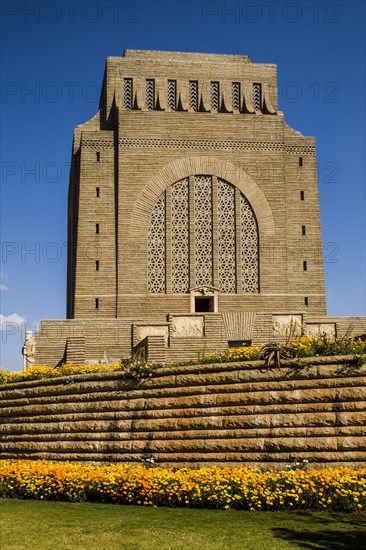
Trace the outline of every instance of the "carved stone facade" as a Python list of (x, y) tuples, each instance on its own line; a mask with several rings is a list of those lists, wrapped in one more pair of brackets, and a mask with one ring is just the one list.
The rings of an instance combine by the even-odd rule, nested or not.
[[(183, 360), (197, 358), (198, 352), (224, 348), (232, 341), (264, 342), (281, 335), (275, 330), (273, 318), (281, 316), (300, 316), (303, 322), (326, 323), (326, 311), (315, 148), (314, 140), (289, 127), (277, 105), (277, 70), (275, 65), (252, 63), (247, 56), (161, 52), (127, 50), (122, 57), (109, 57), (107, 61), (99, 111), (93, 118), (75, 129), (69, 192), (69, 237), (67, 318), (61, 332), (68, 335), (63, 357), (73, 360), (74, 338), (82, 340), (87, 362), (102, 356), (105, 350), (117, 360), (133, 352), (137, 346), (154, 355), (154, 346), (161, 342), (160, 358)], [(45, 340), (46, 321), (37, 336), (36, 360), (55, 364), (62, 359), (58, 340)], [(105, 323), (118, 327), (119, 344), (115, 345), (104, 331)], [(99, 326), (102, 336), (92, 341)], [(199, 318), (196, 325), (191, 316)]]

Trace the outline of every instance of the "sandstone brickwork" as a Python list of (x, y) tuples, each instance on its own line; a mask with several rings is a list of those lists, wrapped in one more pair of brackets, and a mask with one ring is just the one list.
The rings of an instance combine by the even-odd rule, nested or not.
[(366, 465), (366, 405), (365, 396), (366, 368), (349, 364), (352, 358), (304, 358), (305, 367), (284, 366), (280, 369), (265, 369), (262, 362), (189, 366), (185, 367), (166, 367), (156, 372), (151, 379), (141, 382), (123, 379), (121, 373), (78, 375), (51, 380), (32, 381), (4, 386), (0, 390), (2, 416), (1, 435), (1, 457), (82, 461), (116, 461), (140, 463), (144, 458), (153, 457), (157, 464), (166, 466), (239, 465), (244, 464), (268, 467), (283, 467), (294, 461), (308, 460), (314, 466), (346, 465), (354, 467)]

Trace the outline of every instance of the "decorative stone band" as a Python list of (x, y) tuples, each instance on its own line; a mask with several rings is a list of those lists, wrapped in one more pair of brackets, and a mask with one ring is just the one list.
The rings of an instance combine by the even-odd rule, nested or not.
[(298, 155), (315, 155), (315, 146), (299, 146), (289, 145), (278, 142), (253, 142), (231, 141), (197, 140), (160, 139), (122, 138), (118, 140), (119, 145), (123, 147), (141, 148), (142, 147), (179, 149), (182, 148), (190, 149), (225, 150), (272, 151), (278, 151)]
[(113, 149), (114, 147), (114, 143), (113, 139), (101, 139), (93, 140), (83, 139), (82, 142), (82, 147), (87, 149), (100, 150)]
[[(294, 145), (290, 145), (278, 142), (255, 142), (233, 141), (194, 140), (162, 139), (123, 138), (122, 138), (117, 141), (121, 147), (140, 148), (154, 148), (177, 149), (212, 150), (230, 150), (253, 151), (276, 151), (301, 156), (315, 156), (316, 153), (315, 146), (306, 145), (302, 146)], [(94, 149), (108, 149), (114, 147), (114, 142), (107, 140), (83, 140), (83, 147)]]

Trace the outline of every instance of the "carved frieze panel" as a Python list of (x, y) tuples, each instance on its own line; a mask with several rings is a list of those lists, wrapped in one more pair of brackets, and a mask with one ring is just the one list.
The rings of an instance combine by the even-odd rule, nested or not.
[(322, 334), (326, 334), (327, 336), (332, 338), (336, 337), (336, 323), (307, 323), (305, 328), (305, 332), (306, 336), (312, 337), (316, 337)]
[(169, 333), (169, 327), (166, 325), (134, 325), (134, 345), (138, 344), (141, 341), (148, 336), (164, 336), (165, 344), (168, 345)]
[(172, 336), (176, 338), (183, 337), (204, 337), (204, 316), (174, 316), (172, 320)]
[(298, 337), (302, 335), (303, 327), (303, 316), (300, 314), (290, 314), (288, 315), (283, 314), (279, 315), (272, 315), (273, 327), (273, 331), (274, 337), (290, 337), (288, 336)]

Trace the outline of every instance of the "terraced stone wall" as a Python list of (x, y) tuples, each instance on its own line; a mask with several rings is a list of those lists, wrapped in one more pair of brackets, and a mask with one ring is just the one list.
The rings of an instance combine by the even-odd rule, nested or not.
[(33, 381), (2, 386), (0, 394), (2, 414), (1, 439), (1, 457), (105, 462), (118, 461), (139, 463), (144, 458), (153, 456), (157, 464), (175, 466), (230, 465), (249, 464), (259, 466), (283, 467), (293, 461), (305, 459), (318, 466), (331, 465), (366, 466), (366, 366), (361, 367), (351, 363), (351, 358), (333, 357), (305, 359), (302, 367), (287, 364), (280, 369), (265, 369), (262, 362), (166, 367), (156, 372), (150, 380), (139, 382), (124, 379), (121, 373), (78, 375), (51, 380)]

